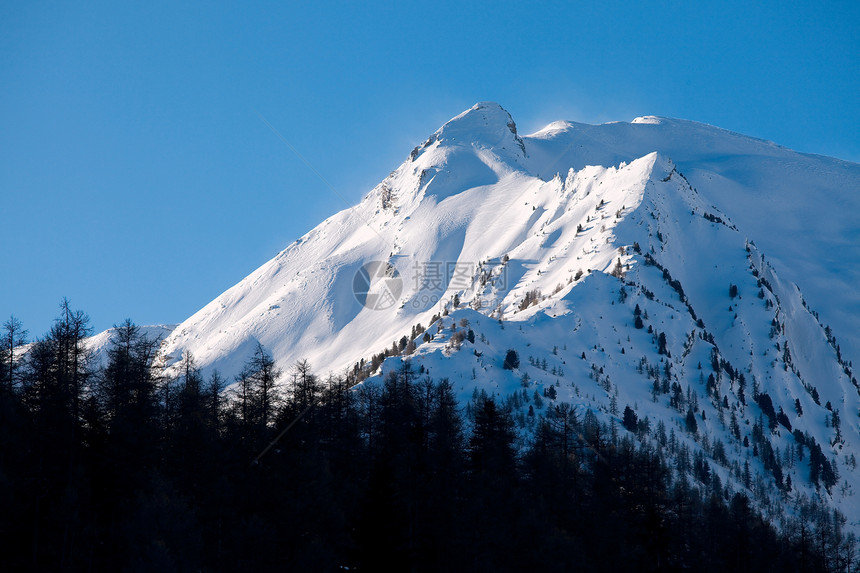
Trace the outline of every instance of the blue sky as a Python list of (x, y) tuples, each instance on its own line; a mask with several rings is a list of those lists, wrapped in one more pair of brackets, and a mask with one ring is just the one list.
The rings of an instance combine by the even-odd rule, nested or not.
[[(328, 216), (357, 201), (446, 120), (480, 100), (496, 100), (511, 112), (524, 134), (558, 119), (597, 123), (654, 114), (696, 120), (770, 140), (797, 150), (860, 160), (860, 2), (549, 2), (541, 4), (504, 2), (344, 3), (30, 2), (0, 4), (0, 320), (15, 314), (36, 337), (48, 331), (63, 296), (90, 315), (96, 332), (129, 318), (140, 324), (180, 322)], [(347, 200), (338, 197), (269, 130), (257, 114), (264, 116)]]

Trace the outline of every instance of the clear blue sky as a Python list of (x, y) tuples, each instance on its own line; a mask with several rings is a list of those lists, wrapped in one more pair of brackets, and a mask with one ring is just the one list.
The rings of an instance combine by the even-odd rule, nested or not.
[(139, 324), (180, 322), (328, 216), (346, 206), (257, 117), (259, 111), (352, 203), (357, 201), (446, 120), (480, 100), (496, 100), (510, 111), (524, 134), (558, 118), (593, 123), (653, 114), (696, 120), (770, 140), (798, 150), (860, 160), (860, 2), (547, 2), (536, 8), (531, 2), (313, 3), (50, 2), (31, 1), (0, 3), (0, 321), (15, 313), (34, 338), (48, 331), (63, 296), (90, 315), (97, 332), (129, 317)]

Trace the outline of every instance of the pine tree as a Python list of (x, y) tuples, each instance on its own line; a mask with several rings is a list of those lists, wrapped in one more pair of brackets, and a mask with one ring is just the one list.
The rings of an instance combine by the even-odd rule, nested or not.
[[(275, 409), (280, 404), (280, 396), (276, 384), (281, 374), (280, 370), (276, 368), (272, 358), (259, 342), (253, 354), (246, 362), (241, 372), (236, 378), (234, 389), (235, 398), (233, 408), (233, 414), (237, 419), (242, 430), (243, 440), (258, 440), (262, 438), (273, 421)], [(316, 380), (310, 372), (310, 368), (305, 360), (297, 364), (293, 377), (294, 410), (312, 404), (306, 390), (315, 387)]]
[(664, 355), (668, 355), (667, 345), (667, 341), (665, 333), (660, 332), (658, 336), (658, 354)]
[(26, 374), (25, 391), (33, 409), (51, 416), (69, 416), (73, 433), (80, 424), (84, 394), (88, 389), (92, 371), (90, 366), (91, 354), (85, 343), (85, 338), (90, 335), (89, 317), (81, 311), (72, 311), (68, 299), (63, 299), (60, 306), (60, 315), (55, 321), (48, 335), (33, 346), (28, 354), (28, 370)]
[(503, 364), (503, 368), (509, 370), (513, 370), (518, 368), (520, 363), (519, 357), (517, 352), (513, 349), (509, 349), (506, 354)]
[[(245, 366), (250, 370), (255, 390), (255, 397), (256, 407), (261, 425), (265, 428), (271, 423), (274, 411), (280, 401), (280, 397), (277, 387), (277, 382), (281, 375), (281, 371), (277, 369), (271, 355), (265, 349), (262, 344), (258, 343), (253, 356)], [(294, 392), (303, 392), (308, 403), (317, 398), (317, 393), (311, 392), (311, 388), (318, 390), (315, 377), (310, 372), (310, 365), (304, 360), (296, 365), (298, 376), (294, 381), (298, 383), (298, 389), (294, 388)]]
[(176, 414), (181, 433), (199, 433), (205, 419), (206, 406), (204, 402), (202, 377), (191, 352), (185, 350), (181, 364), (180, 387), (178, 397), (178, 404)]
[[(461, 456), (464, 444), (463, 422), (460, 416), (456, 397), (453, 387), (448, 379), (443, 379), (433, 389), (433, 407), (431, 411), (429, 425), (429, 450), (431, 454), (442, 468), (459, 471), (462, 461)], [(444, 472), (450, 476), (455, 475), (455, 471)]]
[(92, 372), (90, 362), (92, 354), (85, 344), (85, 339), (93, 332), (89, 324), (89, 317), (80, 310), (73, 311), (67, 298), (61, 302), (61, 315), (55, 323), (49, 336), (55, 347), (57, 382), (66, 388), (65, 391), (70, 401), (72, 419), (76, 421), (80, 421), (83, 398)]
[(104, 369), (97, 378), (95, 387), (100, 401), (111, 423), (136, 425), (143, 426), (153, 422), (156, 411), (156, 381), (154, 377), (156, 359), (160, 340), (145, 337), (140, 330), (129, 318), (119, 326), (114, 327), (107, 353), (108, 361)]
[(20, 380), (19, 372), (20, 368), (19, 356), (16, 355), (16, 350), (21, 346), (26, 344), (27, 330), (23, 329), (22, 323), (15, 316), (11, 316), (3, 325), (3, 335), (0, 339), (0, 355), (3, 365), (0, 379), (5, 381), (7, 389), (11, 393)]
[(204, 398), (206, 402), (206, 419), (209, 426), (217, 433), (220, 429), (221, 416), (224, 400), (222, 394), (225, 388), (225, 382), (221, 376), (217, 371), (213, 371), (205, 387)]
[(697, 434), (697, 422), (695, 412), (691, 407), (687, 412), (685, 420), (685, 423), (687, 431), (693, 434)]
[(498, 406), (492, 398), (486, 398), (481, 400), (477, 407), (472, 435), (469, 444), (470, 455), (474, 472), (487, 472), (499, 475), (508, 475), (513, 472), (515, 465), (515, 452), (513, 446), (514, 439), (513, 424), (510, 414)]
[(622, 424), (628, 431), (632, 432), (636, 432), (638, 425), (638, 417), (628, 404), (625, 408), (623, 413)]

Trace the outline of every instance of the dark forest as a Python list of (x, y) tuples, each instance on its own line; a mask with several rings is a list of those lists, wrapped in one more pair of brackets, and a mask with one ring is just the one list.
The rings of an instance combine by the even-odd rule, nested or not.
[(305, 361), (280, 369), (261, 345), (236, 379), (201, 375), (190, 355), (169, 376), (158, 355), (159, 341), (147, 339), (130, 320), (116, 328), (105, 364), (97, 364), (83, 342), (90, 333), (87, 316), (64, 301), (52, 330), (23, 351), (25, 333), (15, 320), (7, 322), (0, 359), (0, 569), (7, 571), (282, 571), (286, 570), (521, 571), (844, 571), (854, 564), (838, 527), (828, 528), (826, 510), (813, 517), (819, 527), (780, 532), (764, 521), (746, 495), (729, 492), (699, 459), (682, 469), (669, 465), (665, 447), (641, 435), (634, 422), (608, 426), (590, 412), (554, 402), (543, 410), (530, 443), (519, 443), (507, 400), (477, 392), (469, 404), (458, 404), (448, 380), (432, 380), (406, 363), (379, 383), (359, 383), (350, 375), (318, 377)]

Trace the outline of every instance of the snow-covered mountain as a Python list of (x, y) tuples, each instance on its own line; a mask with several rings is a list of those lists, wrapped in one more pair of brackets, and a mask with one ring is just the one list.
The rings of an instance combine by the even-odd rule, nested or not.
[[(852, 530), (860, 530), (860, 475), (855, 471), (860, 447), (860, 395), (852, 361), (860, 356), (860, 220), (860, 165), (796, 152), (762, 141), (689, 121), (650, 117), (596, 126), (558, 121), (530, 136), (520, 136), (510, 115), (495, 103), (480, 103), (446, 123), (356, 206), (332, 216), (177, 327), (166, 339), (163, 349), (174, 364), (189, 350), (200, 366), (234, 376), (260, 342), (284, 369), (303, 357), (319, 372), (342, 372), (360, 363), (371, 385), (406, 360), (432, 379), (449, 378), (464, 403), (481, 390), (506, 401), (526, 436), (535, 421), (531, 413), (563, 400), (618, 431), (625, 406), (651, 425), (639, 438), (656, 442), (678, 466), (704, 463), (727, 490), (747, 492), (773, 519), (810, 519), (809, 500), (842, 510)], [(519, 365), (503, 368), (510, 349), (518, 353)], [(370, 358), (383, 352), (389, 356), (380, 369)]]
[[(204, 368), (217, 368), (227, 375), (234, 375), (259, 341), (285, 366), (304, 356), (317, 369), (339, 371), (407, 334), (415, 323), (425, 324), (458, 291), (463, 302), (470, 302), (482, 273), (502, 271), (501, 260), (507, 254), (512, 260), (504, 268), (504, 280), (482, 294), (483, 303), (511, 318), (524, 293), (531, 288), (550, 294), (579, 270), (611, 271), (620, 245), (615, 228), (632, 214), (643, 198), (645, 183), (673, 165), (698, 192), (692, 210), (702, 214), (724, 213), (743, 238), (753, 239), (783, 279), (798, 284), (810, 305), (837, 336), (846, 362), (860, 355), (860, 288), (860, 217), (860, 166), (828, 158), (800, 154), (769, 143), (693, 122), (650, 117), (596, 126), (556, 121), (532, 136), (519, 137), (511, 116), (495, 103), (480, 103), (451, 120), (420, 146), (358, 205), (332, 216), (176, 328), (164, 347), (175, 361), (187, 348)], [(354, 297), (353, 284), (357, 271), (371, 260), (389, 263), (398, 271), (402, 286), (397, 302), (386, 308), (368, 309)], [(693, 274), (706, 252), (679, 262)], [(665, 235), (674, 221), (666, 218), (651, 226)], [(676, 235), (679, 246), (693, 239)], [(733, 278), (727, 275), (720, 280), (726, 288)], [(601, 198), (610, 205), (597, 211)]]

